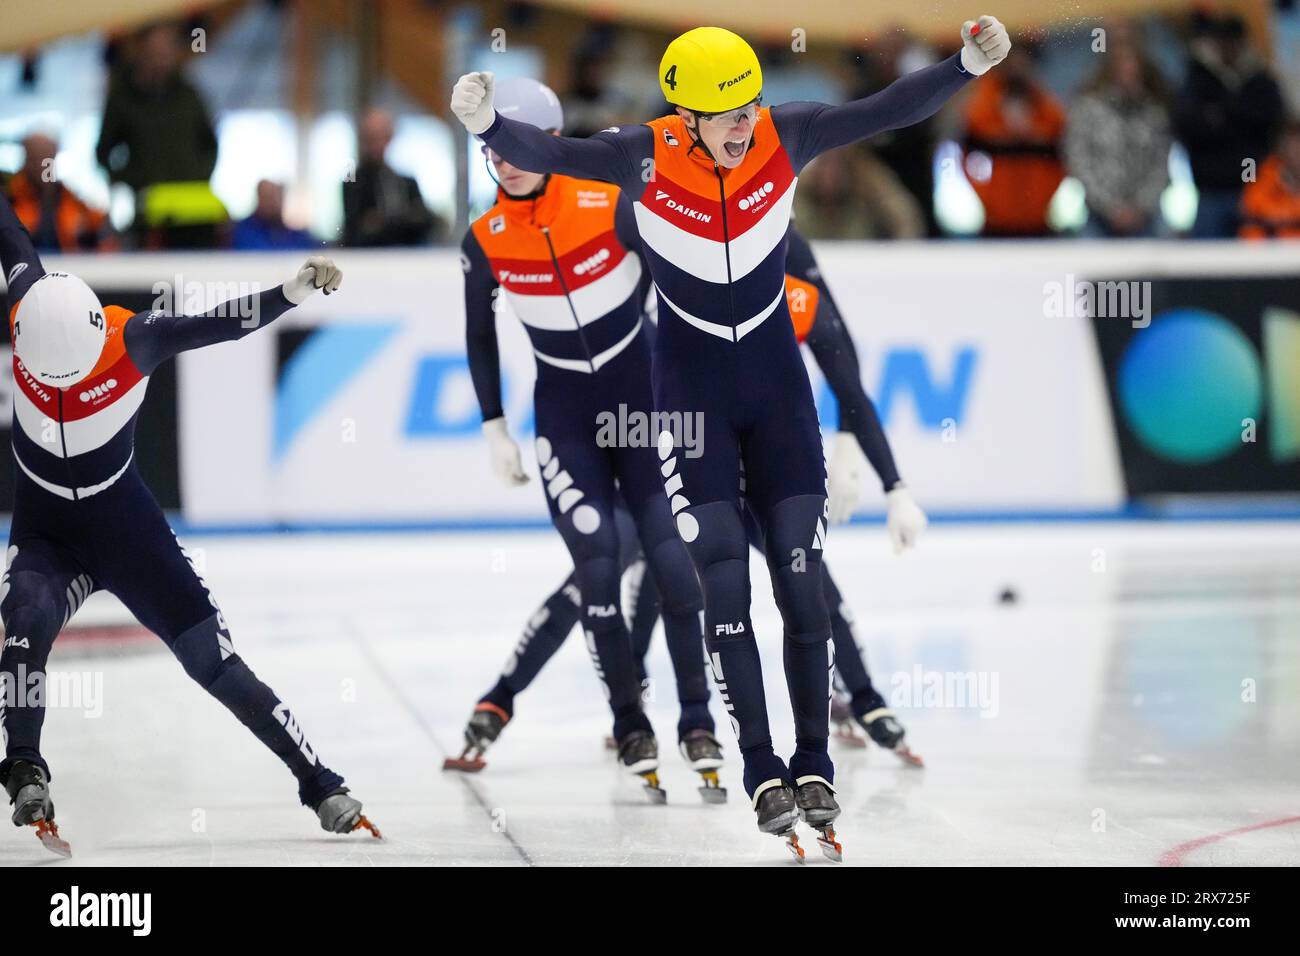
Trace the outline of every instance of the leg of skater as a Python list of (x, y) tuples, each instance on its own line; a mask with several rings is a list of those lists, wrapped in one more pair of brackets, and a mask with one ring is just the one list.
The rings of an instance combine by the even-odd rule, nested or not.
[(642, 558), (632, 564), (625, 576), (625, 595), (630, 611), (629, 628), (634, 657), (636, 661), (639, 677), (644, 687), (648, 677), (646, 660), (660, 614), (660, 598), (653, 574), (649, 573), (647, 562)]
[[(828, 751), (831, 676), (834, 660), (821, 568), (827, 531), (827, 503), (820, 431), (811, 401), (791, 406), (787, 415), (771, 415), (757, 420), (746, 435), (744, 457), (747, 500), (760, 526), (774, 594), (782, 618), (785, 673), (795, 724), (795, 749), (789, 764), (801, 819), (819, 831), (819, 844), (827, 858), (841, 860), (841, 849), (832, 826), (840, 811), (834, 795), (834, 767)], [(788, 391), (797, 395), (797, 385), (808, 386), (801, 367), (802, 383), (792, 373)], [(789, 462), (814, 463), (809, 467), (791, 468)]]
[(693, 730), (713, 731), (714, 723), (708, 708), (709, 695), (708, 678), (705, 670), (701, 618), (703, 604), (698, 581), (688, 553), (674, 526), (666, 497), (657, 495), (641, 504), (634, 513), (664, 625), (666, 639), (675, 674), (677, 694), (681, 710), (678, 726), (679, 741)]
[(465, 745), (460, 756), (446, 758), (442, 769), (478, 772), (485, 768), (484, 753), (497, 740), (507, 723), (513, 718), (515, 697), (527, 687), (558, 650), (579, 619), (580, 595), (574, 574), (570, 574), (561, 586), (549, 595), (527, 621), (522, 634), (494, 685), (477, 702), (464, 730)]
[[(513, 717), (515, 697), (526, 689), (558, 650), (580, 618), (581, 596), (573, 573), (558, 587), (526, 621), (522, 636), (492, 688), (478, 700), (464, 730), (465, 745), (459, 757), (447, 757), (442, 769), (477, 772), (487, 767), (482, 757)], [(628, 604), (635, 608), (632, 638), (640, 685), (645, 686), (644, 656), (649, 638), (640, 643), (636, 622), (639, 615), (643, 629), (648, 617), (648, 630), (652, 630), (658, 613), (657, 599), (642, 609), (640, 598), (645, 569), (635, 524), (625, 507), (617, 506), (615, 512), (620, 548), (620, 563), (628, 582)], [(610, 736), (607, 741), (611, 749), (617, 749), (617, 742)]]
[[(139, 477), (129, 475), (96, 498), (95, 505), (100, 519), (96, 523), (97, 573), (104, 587), (114, 593), (145, 627), (159, 635), (194, 681), (236, 716), (239, 721), (286, 765), (297, 781), (299, 800), (316, 813), (323, 829), (343, 834), (368, 824), (359, 801), (350, 796), (343, 778), (323, 763), (292, 712), (272, 689), (261, 681), (236, 652), (222, 612)], [(130, 549), (122, 549), (121, 542), (130, 540)]]
[(39, 747), (45, 712), (46, 663), (57, 634), (95, 587), (70, 554), (42, 539), (15, 539), (8, 549), (9, 563), (0, 586), (0, 614), (3, 618), (5, 640), (0, 662), (0, 731), (5, 740), (5, 755), (0, 764), (0, 785), (4, 786), (13, 807), (12, 820), (15, 826), (33, 826), (46, 847), (61, 855), (70, 855), (68, 845), (59, 838), (49, 786), (52, 775)]
[[(922, 767), (924, 760), (905, 743), (905, 729), (871, 680), (862, 646), (857, 637), (854, 618), (830, 574), (828, 567), (823, 562), (823, 586), (830, 616), (837, 677), (849, 697), (847, 720), (856, 722), (877, 745), (894, 753), (909, 766)], [(861, 740), (853, 735), (852, 740)]]
[(668, 499), (661, 493), (654, 493), (632, 509), (660, 607), (666, 640), (673, 667), (680, 710), (678, 726), (678, 746), (687, 764), (702, 777), (701, 794), (707, 802), (723, 802), (727, 795), (719, 783), (718, 772), (724, 762), (709, 708), (708, 676), (704, 664), (704, 644), (702, 636), (702, 597), (694, 566), (673, 522)]
[[(573, 558), (577, 585), (582, 599), (580, 617), (589, 653), (614, 718), (613, 735), (618, 743), (620, 763), (630, 772), (644, 778), (650, 797), (658, 802), (664, 796), (658, 785), (658, 752), (653, 730), (644, 712), (627, 625), (621, 609), (621, 553), (615, 513), (616, 494), (612, 464), (607, 454), (583, 431), (566, 420), (575, 412), (538, 402), (536, 450), (552, 519)], [(578, 421), (585, 426), (595, 418), (579, 411)]]

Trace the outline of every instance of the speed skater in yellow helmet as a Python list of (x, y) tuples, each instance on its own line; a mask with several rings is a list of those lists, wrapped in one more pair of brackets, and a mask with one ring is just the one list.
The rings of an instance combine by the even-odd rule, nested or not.
[(659, 71), (661, 89), (666, 100), (687, 119), (689, 128), (700, 146), (722, 166), (734, 167), (743, 160), (761, 104), (762, 72), (757, 55), (745, 40), (731, 31), (716, 27), (699, 27), (681, 35), (669, 44), (661, 60)]

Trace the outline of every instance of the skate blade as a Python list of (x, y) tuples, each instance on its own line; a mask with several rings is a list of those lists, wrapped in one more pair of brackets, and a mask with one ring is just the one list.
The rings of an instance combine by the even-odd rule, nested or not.
[(860, 749), (865, 748), (868, 743), (865, 738), (857, 734), (849, 724), (840, 724), (836, 730), (836, 739), (844, 745)]
[(727, 789), (721, 786), (716, 771), (702, 771), (700, 775), (704, 782), (698, 789), (704, 803), (714, 805), (727, 803)]
[(637, 775), (642, 778), (646, 794), (651, 803), (657, 805), (667, 804), (667, 793), (659, 784), (657, 774), (653, 771), (647, 771)]
[(834, 829), (827, 826), (824, 830), (819, 831), (817, 841), (823, 854), (828, 860), (838, 863), (843, 861), (843, 852), (842, 845), (838, 842)]
[(69, 859), (72, 855), (70, 844), (60, 836), (58, 828), (55, 823), (42, 820), (33, 824), (38, 839), (46, 849), (58, 856)]
[(468, 773), (477, 773), (485, 769), (486, 764), (481, 756), (470, 757), (463, 754), (459, 757), (449, 757), (444, 760), (442, 767), (444, 771), (453, 770)]
[(366, 830), (377, 840), (383, 842), (387, 841), (377, 826), (374, 824), (363, 814), (350, 832), (355, 832), (362, 829)]
[(797, 834), (792, 830), (785, 834), (786, 848), (790, 851), (796, 862), (802, 865), (806, 863), (806, 857), (805, 850), (799, 842)]
[(900, 746), (893, 751), (896, 756), (907, 766), (918, 768), (924, 768), (925, 764), (920, 755), (914, 752), (906, 746)]

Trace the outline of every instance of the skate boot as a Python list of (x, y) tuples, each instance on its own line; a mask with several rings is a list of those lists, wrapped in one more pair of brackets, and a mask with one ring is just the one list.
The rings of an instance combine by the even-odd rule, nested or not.
[(41, 768), (29, 762), (17, 761), (12, 766), (4, 782), (5, 788), (13, 808), (12, 821), (15, 826), (33, 826), (38, 839), (48, 850), (62, 857), (71, 857), (71, 846), (61, 838), (55, 819), (55, 810), (50, 795), (48, 778)]
[(833, 825), (841, 811), (835, 799), (833, 788), (824, 778), (817, 776), (799, 777), (796, 782), (795, 799), (800, 817), (810, 826), (819, 831), (818, 843), (824, 855), (835, 863), (843, 860), (842, 847), (837, 840)]
[(383, 836), (377, 827), (369, 821), (362, 812), (362, 803), (349, 795), (347, 788), (340, 788), (327, 795), (313, 808), (317, 815), (322, 829), (329, 833), (346, 834), (365, 828), (377, 839), (383, 840)]
[(488, 701), (480, 701), (476, 706), (464, 730), (465, 747), (459, 757), (449, 757), (444, 760), (443, 770), (456, 770), (472, 773), (481, 771), (486, 765), (482, 758), (486, 750), (497, 738), (511, 717), (504, 709)]
[(679, 750), (691, 769), (700, 774), (703, 783), (698, 790), (705, 803), (714, 804), (726, 803), (727, 791), (720, 784), (717, 770), (724, 764), (721, 747), (713, 733), (706, 729), (700, 728), (688, 731), (679, 743)]
[(905, 742), (905, 731), (893, 712), (885, 706), (882, 699), (879, 706), (872, 708), (856, 719), (872, 740), (879, 746), (892, 752), (902, 760), (906, 765), (919, 768), (924, 766), (922, 758), (911, 750)]
[(795, 831), (795, 826), (800, 818), (795, 791), (782, 780), (772, 779), (759, 786), (753, 797), (753, 806), (756, 812), (758, 827), (761, 832), (774, 834), (785, 839), (787, 847), (798, 863), (805, 863), (805, 854)]
[(618, 743), (618, 758), (621, 766), (630, 773), (642, 778), (647, 795), (653, 804), (666, 804), (666, 792), (660, 787), (657, 772), (659, 763), (657, 740), (652, 732), (644, 730), (633, 730), (624, 736)]
[(866, 740), (856, 732), (854, 715), (848, 701), (837, 694), (832, 697), (830, 708), (830, 720), (835, 729), (837, 739), (845, 745), (857, 748), (865, 748)]

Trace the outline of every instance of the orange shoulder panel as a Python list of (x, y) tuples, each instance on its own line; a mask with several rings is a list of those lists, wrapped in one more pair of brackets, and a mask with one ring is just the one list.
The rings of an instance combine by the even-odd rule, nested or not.
[(111, 305), (104, 307), (106, 326), (105, 343), (98, 362), (88, 377), (92, 377), (103, 373), (119, 361), (125, 352), (124, 333), (125, 324), (134, 313), (126, 308)]
[(798, 342), (802, 343), (809, 333), (815, 321), (819, 298), (819, 291), (816, 285), (786, 274), (785, 281), (787, 304)]
[(510, 218), (501, 203), (497, 203), (470, 226), (489, 261), (497, 259), (520, 259), (547, 258), (547, 252), (543, 239), (533, 229), (511, 228)]

